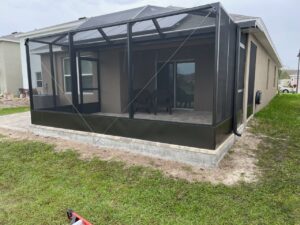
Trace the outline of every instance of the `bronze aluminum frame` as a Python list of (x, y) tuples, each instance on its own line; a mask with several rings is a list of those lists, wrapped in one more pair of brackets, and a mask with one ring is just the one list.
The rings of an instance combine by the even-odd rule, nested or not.
[[(78, 104), (76, 60), (76, 52), (75, 48), (78, 48), (78, 46), (74, 46), (74, 42), (73, 38), (75, 34), (79, 32), (97, 29), (101, 33), (103, 32), (102, 28), (119, 25), (127, 24), (127, 54), (128, 74), (130, 82), (128, 91), (130, 96), (129, 103), (129, 120), (133, 121), (134, 115), (131, 108), (133, 99), (132, 82), (132, 43), (133, 45), (132, 25), (137, 22), (148, 20), (155, 20), (159, 18), (186, 13), (198, 13), (202, 10), (211, 10), (215, 17), (215, 68), (214, 79), (213, 102), (213, 123), (209, 127), (213, 128), (214, 137), (210, 146), (210, 150), (214, 148), (219, 144), (216, 137), (217, 127), (223, 124), (223, 123), (216, 124), (216, 107), (217, 90), (216, 85), (218, 81), (219, 52), (220, 44), (220, 9), (222, 6), (218, 3), (215, 4), (212, 4), (193, 8), (174, 11), (158, 15), (125, 21), (114, 23), (106, 24), (102, 26), (89, 27), (89, 28), (73, 30), (67, 33), (62, 33), (59, 37), (54, 40), (55, 45), (60, 45), (55, 43), (68, 35), (69, 43), (69, 52), (71, 60), (70, 64), (72, 77), (72, 101), (76, 111), (78, 108)], [(46, 44), (53, 44), (36, 39), (26, 39), (26, 52), (27, 58), (29, 86), (31, 95), (31, 111), (34, 112), (34, 107), (32, 99), (32, 93), (30, 61), (30, 57), (28, 45), (29, 41), (41, 43)], [(165, 37), (162, 32), (158, 26), (155, 26), (161, 38)], [(231, 126), (227, 125), (226, 131), (221, 133), (230, 134)], [(111, 44), (107, 36), (102, 35), (108, 44)], [(233, 128), (235, 125), (235, 113), (233, 116)], [(33, 113), (33, 121), (36, 121), (34, 117), (36, 113)], [(173, 122), (176, 124), (183, 124), (185, 123)], [(208, 127), (203, 125), (198, 125), (201, 127)], [(235, 102), (233, 111), (235, 112)], [(236, 95), (236, 89), (234, 93)], [(202, 147), (200, 145), (196, 147)], [(163, 123), (165, 122), (159, 121)]]

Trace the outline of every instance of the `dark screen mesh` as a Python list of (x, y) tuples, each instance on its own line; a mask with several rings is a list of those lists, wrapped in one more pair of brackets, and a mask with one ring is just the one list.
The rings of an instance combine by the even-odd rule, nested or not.
[[(49, 44), (39, 44), (32, 42), (35, 46), (31, 47), (32, 69), (39, 68), (43, 82), (40, 88), (34, 86), (34, 109), (87, 113), (96, 113), (100, 115), (129, 118), (129, 106), (132, 104), (136, 119), (158, 120), (187, 123), (202, 124), (212, 124), (213, 118), (213, 111), (215, 52), (215, 31), (216, 21), (215, 13), (206, 10), (202, 12), (183, 13), (178, 15), (160, 18), (135, 23), (132, 27), (132, 59), (131, 63), (132, 75), (132, 87), (130, 88), (128, 69), (127, 25), (117, 25), (101, 29), (95, 29), (88, 31), (79, 31), (73, 35), (73, 75), (71, 71), (71, 62), (69, 54), (69, 44), (68, 34), (54, 37), (35, 39), (39, 41), (49, 41)], [(231, 87), (231, 78), (226, 78), (232, 69), (230, 63), (220, 61), (223, 76), (219, 83), (223, 84), (222, 89)], [(226, 36), (226, 45), (221, 45), (220, 52), (226, 54), (232, 40), (227, 30), (228, 25), (223, 24), (220, 34)], [(35, 76), (32, 83), (37, 83)], [(222, 102), (222, 107), (229, 106)], [(52, 46), (52, 55), (49, 47)], [(232, 58), (231, 54), (228, 60)]]
[(232, 115), (233, 94), (234, 80), (235, 51), (236, 30), (236, 26), (230, 18), (222, 8), (220, 8), (220, 28), (219, 49), (218, 62), (217, 87), (217, 93), (216, 122), (218, 123), (224, 120)]
[(29, 42), (30, 59), (31, 75), (31, 80), (33, 100), (34, 109), (48, 109), (54, 107), (53, 95), (52, 82), (50, 63), (49, 49), (49, 44), (40, 44), (42, 43)]

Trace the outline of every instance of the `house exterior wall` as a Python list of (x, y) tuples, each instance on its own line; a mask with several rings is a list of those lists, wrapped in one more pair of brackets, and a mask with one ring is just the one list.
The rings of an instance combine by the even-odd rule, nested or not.
[[(23, 84), (23, 88), (28, 89), (28, 82), (27, 63), (25, 43), (25, 42), (27, 38), (33, 38), (46, 35), (52, 35), (58, 33), (69, 31), (71, 29), (80, 25), (87, 20), (85, 19), (78, 19), (80, 20), (60, 24), (53, 26), (40, 29), (39, 29), (19, 35), (20, 41), (20, 46), (21, 64), (22, 76)], [(32, 65), (40, 65), (37, 63), (32, 63), (35, 61), (39, 61), (39, 57), (35, 57), (31, 56), (30, 60)]]
[[(48, 53), (44, 53), (39, 55), (31, 55), (36, 58), (36, 62), (40, 65), (33, 67), (39, 68), (40, 66), (40, 70), (42, 77), (43, 87), (36, 87), (36, 77), (33, 73), (32, 78), (33, 86), (37, 91), (35, 98), (35, 102), (43, 108), (53, 107), (53, 101), (49, 100), (47, 104), (43, 104), (41, 100), (37, 100), (44, 98), (44, 102), (46, 98), (51, 99), (53, 95), (52, 84), (51, 70), (50, 61), (50, 57)], [(66, 106), (72, 104), (72, 92), (66, 92), (65, 87), (64, 70), (63, 63), (64, 59), (69, 58), (68, 52), (54, 52), (53, 55), (54, 68), (55, 82), (55, 86), (56, 100), (57, 106)], [(98, 93), (95, 92), (91, 93), (84, 93), (83, 96), (84, 103), (97, 102), (98, 100)], [(97, 76), (97, 69), (94, 65), (93, 72), (94, 76), (93, 77), (93, 83), (96, 88)], [(86, 53), (81, 55), (83, 56), (96, 57), (94, 53), (90, 53)]]
[[(195, 70), (195, 78), (194, 109), (197, 110), (208, 111), (212, 111), (213, 82), (214, 66), (214, 43), (209, 41), (198, 41), (187, 44), (173, 57), (172, 56), (171, 62), (195, 62), (196, 67)], [(178, 46), (166, 45), (164, 46), (159, 46), (156, 50), (152, 50), (149, 52), (144, 51), (136, 53), (134, 58), (135, 62), (134, 73), (134, 80), (135, 88), (138, 87), (142, 88), (155, 74), (156, 70), (156, 63), (169, 61), (170, 56), (173, 54)], [(155, 85), (155, 78), (149, 86), (149, 90), (154, 89)]]
[(1, 71), (0, 70), (1, 76), (0, 74), (1, 83), (3, 82), (4, 83), (0, 85), (0, 92), (7, 93), (15, 95), (19, 95), (19, 88), (23, 87), (22, 82), (21, 64), (20, 53), (20, 47), (19, 43), (5, 41), (0, 43), (0, 49), (1, 55), (0, 59)]
[[(99, 50), (100, 74), (100, 84), (101, 106), (101, 111), (105, 113), (124, 113), (128, 111), (128, 82), (126, 53), (123, 48), (115, 48), (117, 49)], [(171, 62), (180, 62), (191, 61), (195, 62), (195, 80), (194, 109), (197, 111), (212, 111), (214, 61), (214, 44), (213, 40), (199, 40), (188, 43), (172, 58)], [(153, 78), (147, 88), (150, 92), (154, 91), (156, 82), (155, 75), (158, 62), (166, 62), (175, 51), (177, 46), (176, 44), (169, 44), (165, 45), (154, 45), (150, 47), (141, 47), (133, 52), (133, 72), (134, 74), (133, 89), (139, 89), (144, 88), (147, 83)], [(54, 52), (54, 63), (57, 87), (56, 88), (58, 106), (70, 105), (72, 101), (71, 93), (66, 93), (64, 88), (63, 59), (68, 57), (68, 53), (58, 52)], [(39, 95), (52, 95), (52, 89), (49, 53), (39, 55), (41, 62), (41, 68), (43, 80), (43, 88), (37, 88)], [(87, 53), (84, 55), (96, 57), (95, 53)], [(92, 97), (92, 95), (84, 95), (85, 101)]]
[[(125, 104), (126, 99), (123, 97), (124, 104), (121, 103), (122, 100), (121, 95), (121, 89), (124, 90), (127, 85), (125, 84), (122, 85), (122, 81), (121, 77), (125, 75), (124, 71), (122, 71), (121, 60), (121, 53), (119, 49), (113, 49), (115, 50), (100, 51), (100, 82), (101, 104), (101, 111), (111, 113), (122, 113), (122, 108)], [(123, 86), (123, 89), (120, 87)]]
[[(267, 105), (273, 98), (276, 95), (278, 87), (278, 68), (280, 68), (280, 65), (277, 65), (264, 48), (254, 36), (250, 34), (249, 36), (250, 42), (250, 43), (253, 42), (257, 47), (256, 65), (255, 74), (255, 78), (254, 95), (253, 102), (254, 110), (253, 108), (254, 113), (259, 111)], [(255, 95), (257, 91), (262, 91), (262, 95), (261, 104), (257, 105), (255, 105)], [(250, 47), (249, 45), (248, 48)]]
[(139, 49), (135, 51), (133, 55), (134, 67), (133, 71), (134, 77), (133, 85), (135, 89), (139, 89), (144, 88), (147, 83), (152, 80), (146, 88), (150, 91), (155, 90), (156, 80), (155, 78), (156, 70), (161, 69), (156, 67), (158, 62), (164, 63), (168, 61), (173, 62), (195, 62), (195, 82), (194, 105), (194, 109), (197, 111), (212, 111), (213, 103), (212, 99), (213, 97), (213, 87), (214, 65), (214, 44), (213, 40), (199, 40), (197, 41), (191, 41), (188, 43), (170, 60), (170, 58), (178, 47), (178, 44), (166, 44), (158, 46), (153, 46), (146, 49)]
[(7, 87), (6, 82), (5, 67), (4, 56), (3, 45), (4, 47), (4, 42), (0, 42), (0, 94), (4, 94), (2, 93), (6, 92), (6, 85)]

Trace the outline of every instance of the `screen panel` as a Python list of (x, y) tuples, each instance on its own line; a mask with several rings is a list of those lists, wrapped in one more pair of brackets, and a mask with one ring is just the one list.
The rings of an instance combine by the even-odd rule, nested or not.
[(234, 79), (235, 73), (234, 67), (235, 65), (235, 60), (236, 38), (236, 25), (222, 7), (220, 9), (220, 13), (219, 42), (218, 49), (219, 47), (218, 56), (218, 61), (217, 86), (216, 90), (217, 94), (216, 105), (216, 123), (219, 123), (232, 116), (233, 104)]

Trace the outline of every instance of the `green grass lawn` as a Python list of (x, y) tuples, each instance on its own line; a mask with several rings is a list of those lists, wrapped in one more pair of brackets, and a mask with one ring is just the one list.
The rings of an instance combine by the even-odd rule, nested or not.
[(17, 113), (29, 111), (29, 107), (23, 106), (21, 107), (16, 107), (4, 108), (0, 108), (0, 116), (3, 115), (5, 115)]
[(71, 208), (86, 217), (94, 224), (232, 224), (300, 224), (300, 203), (299, 199), (300, 189), (300, 95), (282, 95), (275, 98), (271, 104), (256, 116), (257, 122), (252, 128), (254, 132), (267, 136), (259, 147), (258, 163), (263, 175), (258, 183), (250, 184), (243, 183), (230, 187), (222, 185), (212, 185), (208, 183), (190, 183), (165, 177), (158, 171), (140, 167), (125, 168), (122, 163), (101, 161), (97, 159), (82, 162), (74, 152), (70, 151), (59, 153), (53, 151), (53, 146), (36, 142), (13, 141), (5, 138), (0, 138), (0, 224), (10, 225), (23, 224), (68, 224), (65, 213), (67, 208)]

